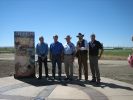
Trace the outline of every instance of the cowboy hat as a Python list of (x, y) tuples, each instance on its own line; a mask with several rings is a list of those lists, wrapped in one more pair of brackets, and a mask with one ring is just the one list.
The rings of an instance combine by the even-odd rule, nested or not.
[(81, 33), (78, 33), (77, 37), (83, 37), (85, 36)]

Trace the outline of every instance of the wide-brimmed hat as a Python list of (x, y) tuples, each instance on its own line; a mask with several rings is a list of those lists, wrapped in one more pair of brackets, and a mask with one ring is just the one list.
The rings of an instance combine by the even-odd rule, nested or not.
[(78, 33), (77, 37), (83, 37), (85, 36), (81, 33)]
[(70, 38), (71, 40), (71, 36), (69, 35), (68, 34), (65, 38), (65, 39)]
[(54, 35), (53, 38), (56, 38), (54, 37), (58, 38), (58, 35)]

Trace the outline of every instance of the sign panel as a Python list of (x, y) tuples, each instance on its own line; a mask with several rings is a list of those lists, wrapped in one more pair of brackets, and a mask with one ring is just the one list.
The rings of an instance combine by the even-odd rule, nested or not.
[(35, 75), (35, 54), (34, 39), (35, 37), (34, 32), (28, 32), (20, 31), (16, 31), (14, 32), (14, 36), (15, 52), (15, 73), (14, 77), (16, 78), (27, 77), (34, 77)]

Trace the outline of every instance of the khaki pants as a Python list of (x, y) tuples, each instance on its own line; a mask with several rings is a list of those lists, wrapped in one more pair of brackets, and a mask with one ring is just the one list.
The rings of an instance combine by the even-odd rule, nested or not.
[(82, 71), (83, 67), (84, 69), (85, 80), (88, 80), (88, 61), (87, 63), (88, 59), (88, 55), (83, 53), (81, 53), (78, 57), (79, 71), (79, 79), (83, 78), (82, 77)]
[(67, 78), (72, 78), (73, 76), (73, 56), (71, 55), (65, 55), (64, 58), (65, 70)]
[(97, 80), (100, 80), (100, 75), (98, 63), (98, 56), (89, 56), (90, 63), (90, 67), (92, 75), (92, 78), (95, 79), (97, 78)]

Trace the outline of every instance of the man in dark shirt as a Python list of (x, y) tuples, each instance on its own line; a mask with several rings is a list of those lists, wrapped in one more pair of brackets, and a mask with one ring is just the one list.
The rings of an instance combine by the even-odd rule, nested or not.
[(92, 75), (92, 79), (91, 82), (96, 82), (98, 85), (100, 82), (100, 74), (98, 64), (98, 59), (100, 59), (103, 52), (103, 46), (100, 42), (95, 39), (95, 34), (92, 34), (91, 37), (91, 41), (89, 43), (89, 55), (90, 67)]
[(76, 57), (78, 58), (79, 72), (79, 80), (83, 79), (82, 78), (82, 70), (84, 70), (84, 74), (86, 82), (88, 79), (88, 61), (87, 63), (88, 59), (88, 44), (86, 40), (82, 38), (84, 37), (84, 35), (80, 33), (79, 33), (77, 37), (79, 38), (78, 42), (77, 43), (77, 48)]

